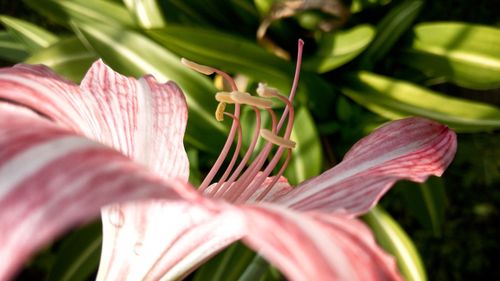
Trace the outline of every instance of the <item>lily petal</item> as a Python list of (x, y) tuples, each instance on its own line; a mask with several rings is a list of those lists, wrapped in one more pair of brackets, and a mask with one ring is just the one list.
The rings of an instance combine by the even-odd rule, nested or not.
[[(119, 150), (124, 154), (149, 167), (164, 177), (181, 177), (187, 180), (189, 170), (187, 157), (183, 145), (183, 137), (187, 121), (187, 108), (184, 96), (174, 82), (158, 84), (152, 76), (146, 76), (138, 80), (120, 75), (98, 60), (93, 65), (79, 86), (58, 76), (45, 66), (20, 65), (0, 70), (0, 98), (25, 106), (48, 117), (60, 125)], [(173, 161), (177, 165), (170, 165)]]
[(73, 132), (60, 128), (49, 121), (25, 110), (18, 112), (16, 106), (3, 106), (0, 111), (0, 176), (0, 259), (2, 263), (0, 270), (0, 280), (7, 280), (17, 271), (24, 261), (39, 248), (73, 226), (87, 221), (98, 216), (101, 206), (121, 201), (149, 198), (163, 198), (164, 202), (188, 202), (199, 195), (193, 190), (189, 190), (175, 180), (165, 181), (120, 153), (101, 144), (77, 135)]
[(341, 215), (330, 215), (315, 213), (301, 213), (270, 205), (261, 206), (244, 207), (243, 211), (248, 225), (248, 232), (243, 241), (276, 266), (284, 273), (289, 280), (303, 280), (330, 281), (343, 280), (347, 281), (394, 280), (402, 280), (398, 273), (394, 260), (386, 254), (377, 246), (369, 229), (360, 221)]
[(152, 201), (119, 205), (106, 208), (103, 212), (103, 221), (112, 220), (118, 209), (124, 216), (125, 220), (119, 227), (104, 223), (103, 249), (97, 280), (176, 280), (186, 275), (196, 268), (204, 261), (244, 235), (244, 226), (240, 215), (222, 202), (210, 208), (211, 202), (198, 197), (197, 205), (179, 202), (175, 203), (159, 201)]
[(396, 181), (406, 179), (418, 182), (423, 182), (431, 175), (440, 176), (453, 159), (456, 149), (456, 134), (445, 126), (423, 118), (412, 117), (406, 119), (390, 122), (379, 128), (352, 147), (340, 164), (322, 174), (303, 183), (281, 198), (277, 202), (298, 210), (312, 210), (333, 211), (354, 216), (367, 212)]

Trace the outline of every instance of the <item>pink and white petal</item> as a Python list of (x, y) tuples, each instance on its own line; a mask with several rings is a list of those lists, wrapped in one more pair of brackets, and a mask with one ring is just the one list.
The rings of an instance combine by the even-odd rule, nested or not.
[(229, 207), (224, 208), (224, 203), (218, 204), (212, 208), (208, 207), (211, 203), (200, 199), (197, 205), (182, 202), (174, 203), (162, 201), (151, 201), (118, 205), (107, 208), (103, 211), (103, 221), (109, 220), (113, 222), (114, 214), (118, 209), (126, 220), (118, 227), (108, 223), (104, 224), (103, 250), (97, 280), (176, 280), (186, 275), (198, 267), (201, 263), (244, 235), (244, 227), (240, 213)]
[(98, 123), (87, 134), (99, 141), (115, 148), (142, 164), (146, 165), (164, 177), (180, 177), (187, 180), (189, 172), (189, 165), (183, 143), (183, 139), (187, 121), (187, 107), (184, 95), (177, 85), (171, 81), (160, 85), (152, 76), (145, 76), (138, 80), (120, 75), (99, 60), (91, 68), (82, 81), (80, 86), (84, 103), (89, 103), (87, 107), (92, 109), (90, 119)]
[(340, 215), (329, 215), (314, 213), (300, 213), (276, 206), (263, 205), (244, 208), (248, 232), (243, 241), (281, 270), (288, 280), (345, 281), (402, 280), (397, 270), (394, 260), (386, 254), (377, 246), (369, 229), (360, 221)]
[(83, 80), (80, 87), (58, 76), (49, 69), (43, 66), (18, 65), (0, 70), (0, 98), (25, 106), (48, 117), (60, 125), (119, 150), (124, 154), (149, 167), (164, 177), (181, 177), (187, 180), (188, 172), (188, 160), (182, 143), (187, 120), (187, 108), (184, 96), (175, 83), (171, 82), (161, 84), (149, 75), (138, 80), (120, 75), (112, 70), (100, 60), (95, 62)]
[(0, 280), (7, 280), (12, 277), (23, 263), (38, 249), (71, 227), (97, 217), (101, 207), (110, 203), (147, 198), (162, 198), (167, 202), (196, 200), (198, 196), (196, 192), (185, 185), (173, 180), (166, 182), (120, 153), (105, 146), (58, 127), (43, 118), (25, 112), (19, 113), (14, 106), (2, 107), (0, 114), (0, 258), (2, 262), (0, 269)]
[(455, 154), (456, 148), (456, 134), (444, 125), (423, 118), (412, 117), (396, 121), (390, 122), (377, 129), (373, 133), (359, 141), (346, 155), (340, 164), (322, 174), (303, 183), (281, 198), (276, 202), (300, 211), (313, 210), (331, 211), (348, 214), (353, 216), (365, 213), (375, 205), (381, 197), (396, 181), (404, 179), (420, 182), (424, 181), (431, 175), (440, 176), (451, 162)]

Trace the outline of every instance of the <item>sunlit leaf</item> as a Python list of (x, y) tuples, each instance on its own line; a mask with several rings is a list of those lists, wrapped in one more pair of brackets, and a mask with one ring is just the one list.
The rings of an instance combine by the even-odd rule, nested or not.
[(123, 0), (128, 9), (134, 16), (136, 21), (141, 27), (146, 28), (156, 28), (163, 27), (165, 24), (158, 1), (156, 0)]
[(465, 132), (482, 131), (488, 131), (500, 127), (500, 109), (490, 105), (444, 95), (440, 93), (416, 85), (409, 82), (393, 79), (372, 73), (368, 72), (358, 72), (345, 80), (346, 83), (342, 89), (343, 93), (362, 105), (376, 113), (390, 119), (398, 119), (406, 116), (415, 115), (423, 116), (447, 124), (457, 130)]
[(140, 76), (147, 74), (152, 74), (160, 81), (172, 80), (179, 84), (186, 94), (189, 110), (189, 120), (185, 140), (197, 147), (207, 151), (216, 152), (225, 138), (223, 126), (217, 122), (213, 116), (216, 104), (213, 98), (215, 89), (208, 79), (181, 64), (179, 58), (148, 38), (139, 33), (116, 26), (110, 26), (99, 23), (76, 23), (79, 34), (86, 40), (89, 47), (93, 48), (98, 55), (103, 58), (105, 62), (116, 70), (127, 75)]
[(440, 22), (436, 23), (422, 23), (414, 28), (415, 36), (412, 45), (400, 58), (403, 62), (432, 76), (443, 77), (461, 86), (476, 89), (492, 89), (500, 87), (500, 28), (454, 22)]
[(316, 54), (308, 58), (304, 62), (304, 67), (321, 73), (332, 70), (348, 62), (354, 58), (364, 50), (372, 40), (375, 34), (375, 31), (373, 27), (369, 25), (359, 25), (351, 29), (332, 34), (327, 34), (321, 39), (319, 49)]
[(95, 22), (99, 22), (108, 24), (116, 24), (134, 27), (135, 24), (133, 19), (125, 7), (115, 2), (102, 0), (46, 0), (42, 1), (36, 0), (24, 0), (29, 6), (52, 20), (61, 24), (66, 25), (72, 20)]
[(411, 26), (411, 25), (421, 10), (423, 5), (423, 0), (407, 0), (393, 8), (379, 23), (377, 26), (377, 32), (376, 37), (364, 53), (361, 62), (362, 67), (365, 69), (370, 69), (382, 58), (389, 52), (397, 41)]
[[(154, 39), (173, 52), (201, 63), (220, 68), (228, 72), (241, 73), (249, 77), (254, 81), (267, 82), (270, 86), (278, 88), (281, 92), (286, 93), (290, 91), (294, 73), (293, 64), (275, 56), (262, 48), (255, 43), (234, 35), (218, 31), (194, 27), (169, 25), (165, 28), (148, 30), (147, 33)], [(296, 100), (302, 103), (309, 102), (318, 105), (318, 112), (324, 112), (324, 106), (329, 104), (323, 100), (331, 97), (332, 87), (321, 78), (312, 72), (303, 71), (301, 75), (299, 90)]]
[(47, 48), (34, 53), (34, 54), (25, 61), (26, 63), (35, 64), (45, 64), (59, 74), (75, 82), (79, 82), (83, 77), (93, 62), (97, 60), (97, 56), (91, 51), (87, 50), (79, 40), (75, 37), (70, 37), (61, 40), (53, 45)]
[(57, 256), (57, 259), (49, 275), (48, 281), (81, 281), (88, 280), (91, 275), (97, 270), (101, 249), (102, 237), (101, 233), (102, 229), (100, 221), (91, 224), (75, 232), (65, 239)]
[(297, 109), (294, 124), (294, 129), (292, 132), (291, 139), (297, 143), (296, 148), (292, 150), (292, 157), (289, 165), (285, 173), (286, 178), (287, 177), (291, 184), (296, 184), (314, 176), (317, 176), (322, 170), (323, 157), (321, 143), (311, 115), (305, 106)]
[(379, 244), (396, 258), (398, 266), (406, 280), (411, 281), (426, 281), (427, 279), (426, 272), (418, 252), (410, 238), (396, 221), (386, 212), (380, 207), (376, 207), (364, 216), (365, 221), (369, 224), (372, 229)]
[(15, 39), (10, 33), (4, 31), (0, 31), (0, 58), (12, 62), (19, 62), (25, 59), (30, 54), (24, 44), (18, 42), (16, 37)]
[(58, 41), (58, 37), (52, 33), (32, 23), (19, 19), (13, 17), (5, 16), (0, 16), (0, 22), (6, 27), (8, 31), (12, 36), (16, 37), (19, 43), (21, 43), (31, 52), (44, 48), (48, 47)]
[(248, 41), (243, 38), (223, 32), (195, 27), (170, 25), (165, 28), (148, 30), (147, 33), (167, 48), (172, 51), (178, 54), (207, 65), (218, 67), (230, 72), (237, 72), (242, 73), (252, 78), (257, 81), (265, 81), (271, 83), (276, 87), (285, 92), (289, 90), (293, 73), (293, 68), (284, 60), (277, 57), (266, 51), (253, 42)]

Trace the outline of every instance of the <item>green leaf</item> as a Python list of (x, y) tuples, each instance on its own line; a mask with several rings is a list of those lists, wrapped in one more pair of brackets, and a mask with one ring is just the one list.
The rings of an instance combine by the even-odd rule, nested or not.
[[(196, 27), (169, 25), (162, 29), (154, 29), (146, 31), (151, 37), (173, 52), (194, 61), (222, 69), (229, 72), (241, 73), (255, 81), (266, 82), (271, 86), (277, 88), (283, 93), (288, 93), (291, 87), (294, 71), (293, 64), (275, 56), (261, 48), (256, 43), (228, 33)], [(310, 102), (323, 107), (329, 103), (325, 102), (331, 95), (332, 87), (315, 73), (302, 71), (300, 86), (295, 100), (303, 104)], [(324, 108), (319, 108), (318, 112), (323, 112)]]
[(272, 83), (272, 86), (280, 89), (282, 91), (287, 93), (290, 88), (293, 69), (289, 63), (264, 50), (255, 43), (234, 35), (218, 31), (196, 27), (169, 25), (162, 29), (154, 29), (146, 31), (149, 35), (170, 50), (182, 56), (203, 64), (221, 68), (229, 72), (235, 72), (242, 73), (252, 78), (256, 81), (262, 81)]
[(409, 65), (418, 69), (431, 76), (444, 77), (449, 81), (461, 86), (474, 89), (494, 89), (500, 87), (500, 28), (454, 22), (421, 23), (414, 28), (415, 35), (411, 47), (402, 54), (400, 60)]
[(291, 139), (297, 143), (296, 148), (292, 150), (292, 157), (285, 173), (285, 175), (292, 185), (297, 184), (320, 173), (322, 169), (323, 157), (321, 144), (314, 122), (310, 113), (306, 107), (300, 107), (296, 110), (295, 117), (294, 128), (292, 132)]
[(194, 276), (193, 281), (237, 281), (255, 257), (255, 253), (243, 244), (241, 242), (237, 242), (229, 247), (225, 250), (200, 267)]
[(385, 5), (391, 2), (391, 0), (352, 0), (351, 3), (350, 10), (352, 14), (357, 13), (369, 8), (376, 6), (380, 6)]
[(311, 57), (307, 58), (304, 62), (304, 68), (321, 73), (328, 72), (350, 61), (360, 54), (369, 44), (372, 40), (375, 34), (375, 31), (373, 27), (369, 25), (359, 25), (348, 30), (332, 34), (332, 33), (327, 34), (321, 39), (319, 49), (317, 53)]
[(137, 23), (143, 28), (159, 28), (165, 26), (165, 22), (163, 18), (159, 4), (157, 0), (123, 0), (126, 6), (130, 12), (134, 17)]
[(427, 279), (426, 272), (418, 252), (410, 238), (396, 221), (386, 212), (380, 207), (375, 207), (367, 214), (363, 218), (372, 229), (377, 241), (381, 246), (395, 257), (399, 268), (406, 281), (426, 281)]
[(442, 227), (445, 217), (446, 196), (443, 183), (441, 179), (436, 177), (430, 177), (425, 183), (419, 184), (411, 182), (402, 182), (398, 185), (404, 185), (400, 189), (403, 195), (405, 208), (412, 213), (421, 224), (433, 233), (438, 238), (441, 234)]
[(75, 24), (77, 31), (88, 46), (94, 50), (103, 60), (117, 71), (128, 75), (139, 76), (150, 73), (160, 81), (172, 80), (179, 84), (185, 93), (189, 109), (189, 118), (185, 140), (198, 148), (215, 153), (225, 138), (225, 128), (212, 117), (215, 110), (216, 102), (213, 97), (216, 90), (207, 78), (186, 67), (180, 63), (180, 58), (170, 52), (141, 34), (121, 27), (88, 22)]
[(102, 236), (101, 235), (101, 222), (99, 221), (86, 226), (70, 235), (62, 244), (55, 263), (49, 275), (48, 281), (81, 281), (88, 280), (91, 275), (97, 270), (101, 251)]
[(0, 58), (8, 61), (17, 63), (23, 60), (30, 55), (27, 49), (24, 44), (18, 42), (16, 38), (6, 31), (0, 31)]
[(423, 5), (423, 0), (407, 0), (395, 7), (381, 20), (377, 27), (377, 32), (376, 37), (364, 53), (361, 62), (362, 69), (372, 69), (375, 64), (387, 54), (398, 40), (411, 25), (421, 10)]
[(54, 21), (63, 25), (67, 26), (71, 20), (81, 21), (98, 22), (109, 24), (117, 24), (131, 27), (135, 26), (135, 22), (125, 7), (112, 1), (98, 0), (46, 0), (42, 1), (38, 0), (23, 0), (27, 5)]
[(446, 124), (461, 132), (489, 131), (500, 127), (500, 109), (490, 105), (444, 95), (440, 93), (416, 85), (409, 82), (393, 79), (372, 73), (362, 71), (349, 76), (344, 82), (343, 93), (355, 101), (376, 113), (390, 119), (398, 119), (412, 115), (418, 115), (433, 119)]
[(10, 34), (18, 39), (18, 42), (22, 43), (30, 52), (36, 51), (40, 49), (48, 47), (58, 41), (58, 37), (50, 32), (36, 25), (26, 21), (12, 17), (8, 16), (0, 16), (0, 21), (7, 29)]
[(87, 50), (81, 42), (75, 36), (62, 39), (60, 41), (49, 47), (36, 52), (24, 62), (31, 64), (43, 64), (49, 67), (57, 73), (77, 83), (81, 81), (91, 65), (97, 58), (94, 52)]

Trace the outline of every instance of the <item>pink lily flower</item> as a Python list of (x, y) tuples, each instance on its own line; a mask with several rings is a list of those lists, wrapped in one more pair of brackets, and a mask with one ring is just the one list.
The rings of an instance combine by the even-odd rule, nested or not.
[[(158, 83), (151, 75), (137, 79), (120, 76), (99, 60), (91, 68), (79, 86), (65, 80), (43, 66), (18, 65), (0, 70), (0, 261), (0, 280), (9, 280), (35, 251), (72, 227), (86, 222), (98, 216), (102, 206), (103, 246), (98, 280), (171, 280), (185, 276), (206, 260), (239, 238), (276, 266), (289, 280), (401, 280), (393, 258), (383, 252), (375, 242), (369, 229), (355, 217), (367, 212), (396, 181), (406, 179), (421, 182), (431, 175), (441, 175), (454, 157), (456, 146), (456, 134), (443, 125), (418, 117), (403, 119), (386, 124), (355, 144), (339, 165), (293, 188), (281, 177), (295, 145), (290, 139), (293, 122), (292, 100), (298, 83), (302, 44), (300, 44), (296, 75), (290, 96), (286, 98), (264, 84), (259, 87), (260, 98), (239, 92), (230, 76), (219, 70), (185, 61), (188, 66), (207, 74), (215, 72), (224, 76), (233, 88), (232, 92), (218, 94), (217, 120), (226, 116), (234, 120), (228, 139), (215, 165), (197, 190), (188, 183), (188, 161), (182, 142), (187, 119), (187, 107), (183, 94), (174, 82)], [(240, 106), (252, 106), (258, 125), (262, 109), (274, 119), (271, 128), (257, 131), (240, 163), (236, 163), (241, 145)], [(274, 101), (285, 102), (286, 110), (278, 120), (271, 106)], [(218, 172), (236, 138), (236, 149), (224, 173)], [(249, 164), (258, 137), (267, 141), (258, 156)], [(234, 113), (225, 112), (226, 103), (234, 103)], [(286, 162), (278, 167), (279, 161), (286, 152)]]

